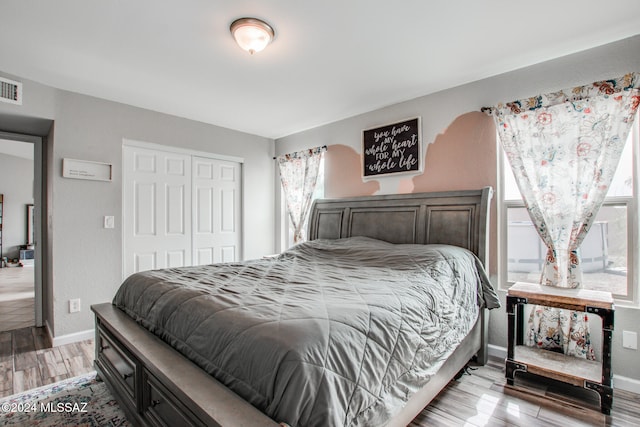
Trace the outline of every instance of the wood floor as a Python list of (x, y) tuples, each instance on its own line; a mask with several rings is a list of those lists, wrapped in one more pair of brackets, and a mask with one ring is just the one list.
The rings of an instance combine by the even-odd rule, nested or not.
[[(574, 387), (552, 382), (544, 383), (524, 375), (516, 377), (516, 388), (505, 386), (503, 362), (491, 359), (488, 364), (477, 369), (457, 381), (452, 381), (412, 423), (410, 427), (453, 426), (608, 426), (636, 426), (640, 424), (640, 395), (622, 391), (615, 391), (613, 409), (610, 417), (600, 414), (596, 394)], [(0, 397), (6, 396), (92, 371), (94, 353), (93, 339), (53, 348), (47, 346), (46, 334), (42, 328), (25, 328), (9, 332), (0, 332)]]
[(34, 267), (9, 267), (7, 268), (0, 268), (0, 331), (8, 331), (28, 327), (35, 325), (34, 292)]
[(620, 390), (614, 391), (613, 408), (609, 417), (600, 412), (599, 399), (596, 393), (588, 390), (522, 373), (516, 374), (515, 387), (507, 386), (504, 374), (504, 361), (491, 358), (487, 365), (480, 367), (457, 381), (452, 381), (412, 422), (411, 427), (444, 426), (551, 426), (567, 427), (592, 426), (640, 426), (640, 395)]
[(94, 348), (92, 339), (51, 348), (44, 328), (29, 327), (10, 331), (0, 332), (0, 398), (83, 374), (93, 371)]

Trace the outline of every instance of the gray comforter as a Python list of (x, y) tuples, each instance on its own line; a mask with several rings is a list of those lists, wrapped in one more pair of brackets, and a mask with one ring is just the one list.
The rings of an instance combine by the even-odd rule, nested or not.
[(425, 385), (470, 330), (478, 316), (480, 307), (498, 307), (499, 301), (477, 258), (470, 251), (447, 245), (395, 245), (367, 238), (352, 238), (337, 240), (318, 240), (298, 245), (275, 258), (237, 263), (149, 271), (133, 275), (124, 282), (114, 299), (113, 303), (146, 328), (167, 342), (235, 392), (275, 420), (295, 426), (365, 426), (381, 425), (398, 410), (413, 392)]

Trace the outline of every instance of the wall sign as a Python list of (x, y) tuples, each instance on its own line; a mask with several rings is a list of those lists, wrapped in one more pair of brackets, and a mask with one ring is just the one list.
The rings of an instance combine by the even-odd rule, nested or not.
[(421, 148), (421, 126), (420, 117), (415, 118), (371, 129), (363, 130), (363, 178), (385, 175), (403, 173), (417, 173), (422, 171)]
[(69, 178), (89, 180), (110, 181), (112, 180), (112, 165), (107, 163), (96, 162), (63, 158), (63, 177)]

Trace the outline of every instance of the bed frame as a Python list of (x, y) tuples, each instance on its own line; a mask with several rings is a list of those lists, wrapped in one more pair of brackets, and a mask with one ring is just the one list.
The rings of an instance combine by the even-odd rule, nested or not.
[[(103, 379), (130, 420), (136, 425), (273, 426), (277, 424), (162, 341), (142, 327), (110, 303), (91, 306), (96, 318), (96, 353), (95, 366), (99, 376)], [(464, 247), (475, 253), (484, 264), (488, 264), (488, 231), (490, 202), (493, 192), (489, 186), (479, 190), (360, 197), (317, 201), (313, 205), (309, 225), (309, 239), (327, 238), (332, 239), (356, 236), (366, 236), (395, 243), (450, 244)], [(407, 426), (422, 410), (474, 356), (483, 365), (487, 357), (487, 317), (483, 309), (480, 318), (469, 334), (425, 387), (416, 393), (390, 422), (388, 426)]]

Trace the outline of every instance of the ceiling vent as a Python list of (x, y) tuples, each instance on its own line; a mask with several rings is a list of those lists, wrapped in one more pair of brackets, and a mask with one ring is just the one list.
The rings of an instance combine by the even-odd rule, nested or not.
[(22, 83), (14, 81), (1, 77), (0, 78), (0, 101), (13, 104), (22, 105)]

